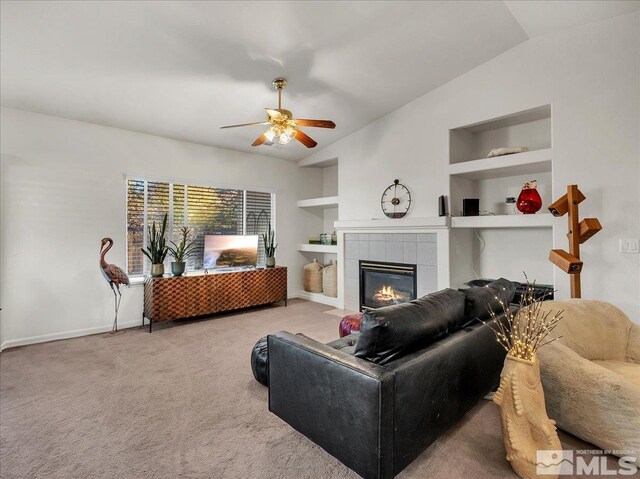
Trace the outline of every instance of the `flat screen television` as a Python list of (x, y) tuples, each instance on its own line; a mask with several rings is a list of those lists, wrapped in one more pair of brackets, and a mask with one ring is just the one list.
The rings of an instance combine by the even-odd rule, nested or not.
[(203, 268), (208, 269), (217, 268), (240, 267), (255, 267), (257, 262), (258, 244), (258, 235), (205, 235), (204, 245)]

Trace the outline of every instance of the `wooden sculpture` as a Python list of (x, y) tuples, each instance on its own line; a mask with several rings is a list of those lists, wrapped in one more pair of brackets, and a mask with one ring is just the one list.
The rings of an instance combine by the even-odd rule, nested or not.
[[(501, 423), (505, 447), (507, 454), (506, 458), (510, 463), (514, 471), (521, 477), (527, 479), (533, 479), (538, 477), (536, 472), (538, 465), (547, 468), (553, 464), (539, 463), (538, 451), (556, 451), (562, 449), (556, 430), (555, 421), (547, 417), (544, 394), (540, 378), (540, 371), (536, 356), (531, 361), (507, 355), (501, 375), (500, 385), (493, 398), (493, 402), (501, 407)], [(559, 476), (554, 474), (545, 477), (554, 478)]]
[(583, 267), (583, 263), (580, 258), (580, 245), (603, 228), (597, 218), (586, 218), (579, 222), (578, 205), (586, 199), (576, 185), (568, 185), (566, 194), (547, 208), (553, 216), (560, 217), (568, 213), (568, 226), (569, 252), (559, 249), (552, 249), (549, 255), (549, 260), (570, 276), (571, 298), (581, 298), (581, 283), (580, 276)]
[(541, 382), (537, 351), (542, 347), (560, 338), (548, 339), (562, 317), (562, 312), (542, 311), (542, 305), (545, 298), (534, 298), (534, 286), (527, 281), (526, 291), (521, 297), (518, 310), (514, 311), (505, 299), (496, 295), (495, 299), (501, 304), (503, 312), (502, 316), (491, 310), (492, 326), (498, 342), (507, 352), (500, 378), (500, 385), (493, 398), (493, 402), (500, 407), (501, 423), (507, 459), (516, 473), (524, 479), (536, 479), (538, 470), (544, 470), (545, 477), (557, 478), (558, 452), (561, 448), (554, 421), (547, 416), (543, 387)]
[(105, 279), (109, 284), (114, 294), (115, 310), (115, 317), (111, 333), (118, 333), (117, 324), (118, 312), (122, 295), (120, 291), (120, 285), (122, 284), (128, 286), (130, 285), (129, 279), (126, 273), (119, 267), (113, 264), (108, 264), (105, 259), (106, 253), (110, 250), (113, 245), (113, 240), (110, 238), (104, 238), (101, 240), (100, 259), (100, 264), (101, 270)]

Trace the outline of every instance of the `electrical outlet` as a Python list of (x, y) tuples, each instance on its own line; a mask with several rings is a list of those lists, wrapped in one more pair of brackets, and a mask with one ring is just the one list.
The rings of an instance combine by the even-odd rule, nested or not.
[(640, 252), (639, 243), (639, 239), (619, 239), (619, 252), (627, 254), (637, 254)]

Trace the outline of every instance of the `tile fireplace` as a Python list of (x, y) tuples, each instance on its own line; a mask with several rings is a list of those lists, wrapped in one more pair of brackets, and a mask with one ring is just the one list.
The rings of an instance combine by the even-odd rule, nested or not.
[(406, 302), (417, 298), (417, 266), (413, 264), (383, 262), (366, 260), (359, 260), (360, 280), (360, 310), (364, 311)]

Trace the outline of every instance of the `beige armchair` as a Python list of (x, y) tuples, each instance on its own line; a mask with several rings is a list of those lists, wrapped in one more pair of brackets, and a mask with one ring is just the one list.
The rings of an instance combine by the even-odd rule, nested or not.
[(540, 349), (538, 355), (548, 415), (557, 422), (558, 427), (603, 449), (612, 450), (634, 450), (637, 454), (621, 454), (635, 456), (637, 464), (640, 447), (640, 325), (632, 323), (622, 311), (610, 304), (599, 301), (574, 299), (562, 301), (549, 301), (544, 303), (543, 310), (564, 310), (563, 318), (552, 334), (562, 338)]

